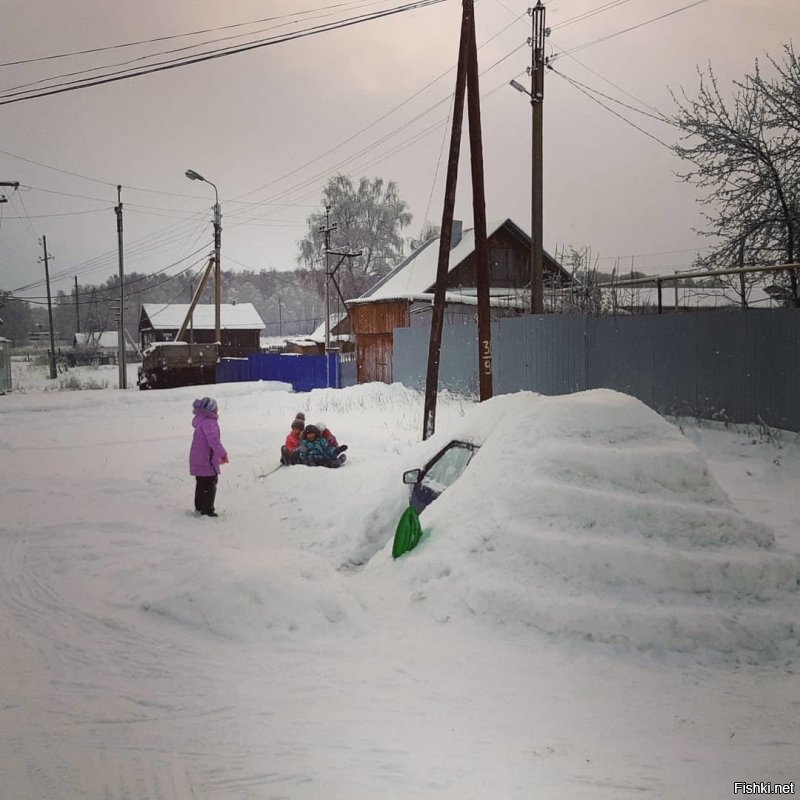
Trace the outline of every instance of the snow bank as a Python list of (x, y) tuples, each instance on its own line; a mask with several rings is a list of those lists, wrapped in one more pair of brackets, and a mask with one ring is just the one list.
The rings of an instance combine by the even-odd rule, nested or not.
[(393, 563), (387, 547), (370, 567), (403, 584), (410, 598), (441, 621), (478, 616), (494, 623), (531, 625), (548, 633), (647, 648), (684, 651), (708, 650), (773, 655), (798, 646), (800, 559), (775, 547), (772, 531), (738, 514), (712, 476), (699, 450), (675, 428), (639, 401), (605, 389), (562, 397), (545, 397), (523, 392), (481, 404), (425, 446), (425, 456), (454, 437), (483, 443), (466, 473), (421, 515), (425, 536), (416, 550)]

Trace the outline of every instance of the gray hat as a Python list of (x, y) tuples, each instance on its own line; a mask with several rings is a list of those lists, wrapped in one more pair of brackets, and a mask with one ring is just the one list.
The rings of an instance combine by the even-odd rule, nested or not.
[(213, 413), (217, 412), (218, 406), (217, 402), (213, 398), (207, 397), (202, 397), (204, 398), (194, 400), (193, 404), (193, 408), (197, 410), (204, 410)]

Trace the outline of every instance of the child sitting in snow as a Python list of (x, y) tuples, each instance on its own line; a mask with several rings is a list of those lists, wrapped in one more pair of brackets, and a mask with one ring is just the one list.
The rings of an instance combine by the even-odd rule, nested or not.
[(299, 462), (308, 466), (324, 466), (334, 468), (340, 467), (346, 458), (341, 448), (332, 446), (315, 425), (307, 425), (304, 431), (301, 444), (297, 451), (299, 455)]
[(298, 450), (302, 441), (302, 436), (305, 426), (305, 416), (303, 412), (298, 412), (291, 425), (290, 431), (286, 438), (285, 445), (281, 447), (281, 464), (290, 465), (298, 463)]
[[(327, 427), (324, 422), (318, 422), (314, 424), (321, 436), (323, 436), (332, 447), (336, 448), (340, 447), (336, 437)], [(340, 448), (340, 452), (342, 452), (348, 448), (345, 444)]]

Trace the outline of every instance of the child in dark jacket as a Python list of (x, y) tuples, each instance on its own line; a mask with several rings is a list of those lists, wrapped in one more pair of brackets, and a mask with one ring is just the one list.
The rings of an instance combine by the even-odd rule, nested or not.
[(196, 477), (195, 508), (200, 515), (216, 517), (215, 506), (216, 489), (221, 465), (229, 463), (228, 454), (221, 442), (218, 420), (218, 407), (216, 401), (208, 396), (193, 401), (193, 418), (192, 423), (194, 430), (189, 459), (191, 475)]
[(304, 431), (302, 442), (298, 450), (299, 462), (308, 466), (322, 466), (337, 468), (344, 463), (346, 456), (340, 452), (340, 448), (333, 447), (321, 433), (315, 425), (307, 425)]

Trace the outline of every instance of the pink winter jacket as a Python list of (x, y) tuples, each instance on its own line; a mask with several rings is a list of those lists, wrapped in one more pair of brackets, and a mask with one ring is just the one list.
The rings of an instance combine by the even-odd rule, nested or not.
[(211, 476), (219, 474), (221, 460), (227, 456), (227, 452), (221, 442), (220, 433), (217, 414), (203, 409), (194, 409), (194, 416), (192, 423), (194, 430), (194, 434), (189, 456), (190, 474), (194, 476)]

